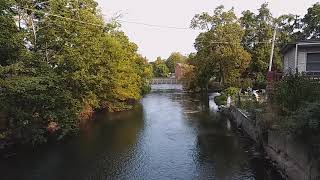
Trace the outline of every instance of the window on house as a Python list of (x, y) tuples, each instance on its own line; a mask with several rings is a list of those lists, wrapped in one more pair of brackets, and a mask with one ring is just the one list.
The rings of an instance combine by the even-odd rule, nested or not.
[(309, 71), (320, 71), (320, 53), (308, 53), (307, 56), (307, 61), (306, 70)]

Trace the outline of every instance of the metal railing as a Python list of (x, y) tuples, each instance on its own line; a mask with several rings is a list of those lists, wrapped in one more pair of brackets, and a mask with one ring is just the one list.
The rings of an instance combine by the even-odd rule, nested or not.
[(179, 81), (175, 78), (155, 78), (151, 80), (150, 83), (150, 84), (154, 85), (155, 84), (181, 84), (180, 81)]

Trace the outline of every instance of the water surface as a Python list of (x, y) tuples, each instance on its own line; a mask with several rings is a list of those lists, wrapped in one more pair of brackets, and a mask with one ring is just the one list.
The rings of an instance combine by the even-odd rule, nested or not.
[(215, 105), (210, 98), (203, 98), (184, 93), (179, 86), (153, 85), (153, 91), (144, 98), (132, 111), (117, 113), (99, 113), (93, 123), (86, 126), (78, 136), (61, 143), (42, 147), (29, 151), (21, 152), (14, 156), (0, 161), (1, 179), (25, 179), (29, 180), (56, 179), (78, 179), (143, 179), (150, 180), (185, 179), (250, 180), (258, 179), (265, 180), (273, 180), (280, 179), (265, 160), (261, 154), (257, 153), (252, 141), (231, 127), (227, 119), (215, 111)]

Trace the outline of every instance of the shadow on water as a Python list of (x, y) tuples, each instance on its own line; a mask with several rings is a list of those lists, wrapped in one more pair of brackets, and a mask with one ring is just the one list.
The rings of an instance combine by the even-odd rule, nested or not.
[(255, 148), (254, 143), (230, 126), (230, 122), (219, 113), (210, 109), (212, 96), (203, 97), (199, 95), (184, 93), (180, 86), (173, 86), (167, 87), (162, 85), (154, 88), (133, 110), (119, 113), (99, 112), (93, 122), (83, 128), (80, 135), (60, 143), (41, 147), (33, 150), (20, 153), (16, 156), (0, 161), (1, 179), (25, 179), (29, 180), (46, 179), (143, 179), (149, 180), (168, 179), (215, 179), (219, 180), (242, 179), (275, 180), (280, 179)]
[(32, 150), (27, 149), (27, 152), (19, 152), (19, 154), (11, 158), (1, 160), (0, 165), (1, 175), (1, 179), (5, 180), (18, 179), (56, 179), (108, 179), (108, 177), (116, 177), (117, 172), (126, 168), (127, 161), (136, 155), (134, 150), (138, 142), (139, 136), (143, 131), (144, 126), (143, 109), (141, 104), (136, 106), (135, 110), (117, 113), (112, 113), (101, 112), (97, 114), (94, 121), (83, 128), (79, 136), (61, 143), (43, 146)]

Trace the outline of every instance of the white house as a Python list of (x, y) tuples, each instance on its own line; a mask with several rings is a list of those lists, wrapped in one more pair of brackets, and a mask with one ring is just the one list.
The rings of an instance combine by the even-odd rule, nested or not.
[(281, 52), (283, 56), (283, 72), (285, 73), (294, 72), (297, 70), (299, 71), (297, 72), (315, 73), (320, 72), (320, 40), (306, 40), (304, 41), (299, 41), (301, 42), (287, 44), (284, 48), (282, 48)]

